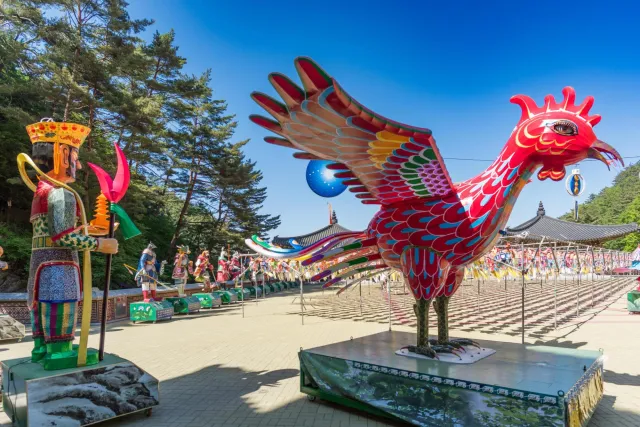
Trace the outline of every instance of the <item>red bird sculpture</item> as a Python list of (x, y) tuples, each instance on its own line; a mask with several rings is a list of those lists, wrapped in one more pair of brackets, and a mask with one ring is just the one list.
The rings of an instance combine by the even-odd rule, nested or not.
[[(549, 94), (540, 107), (529, 96), (517, 95), (510, 100), (521, 108), (523, 113), (498, 157), (484, 172), (462, 183), (452, 183), (430, 129), (409, 126), (390, 120), (366, 108), (346, 93), (334, 79), (309, 58), (295, 59), (295, 66), (302, 83), (302, 88), (281, 73), (270, 74), (269, 80), (284, 103), (262, 93), (253, 93), (252, 98), (276, 120), (251, 115), (253, 122), (281, 136), (265, 138), (266, 142), (299, 150), (293, 157), (304, 159), (322, 159), (336, 162), (330, 165), (363, 203), (381, 205), (365, 232), (333, 236), (302, 250), (296, 247), (295, 255), (313, 254), (303, 264), (342, 259), (327, 270), (315, 276), (315, 280), (335, 274), (343, 279), (368, 267), (391, 267), (402, 272), (416, 300), (414, 307), (418, 323), (417, 345), (409, 347), (410, 351), (433, 357), (437, 351), (451, 352), (463, 345), (474, 344), (469, 340), (450, 340), (448, 334), (448, 303), (463, 279), (464, 267), (485, 255), (496, 242), (509, 217), (516, 199), (535, 171), (540, 180), (562, 180), (565, 175), (565, 167), (588, 158), (597, 159), (607, 164), (624, 161), (616, 150), (596, 137), (593, 128), (600, 120), (600, 115), (589, 115), (594, 99), (589, 96), (579, 105), (575, 105), (575, 91), (570, 86), (563, 89), (563, 98), (559, 103)], [(278, 251), (255, 236), (247, 244), (273, 257), (292, 257), (291, 253)], [(431, 300), (438, 317), (438, 339), (429, 341), (428, 314)], [(330, 249), (342, 240), (356, 237), (358, 241), (336, 249)]]

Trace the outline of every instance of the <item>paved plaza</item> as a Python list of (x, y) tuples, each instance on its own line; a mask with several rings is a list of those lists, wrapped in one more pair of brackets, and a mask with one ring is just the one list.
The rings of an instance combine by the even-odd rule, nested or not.
[[(351, 288), (337, 298), (334, 291), (322, 291), (317, 287), (306, 287), (304, 326), (301, 322), (298, 290), (285, 291), (257, 301), (247, 301), (243, 310), (240, 304), (156, 324), (132, 324), (125, 322), (110, 324), (106, 338), (107, 350), (135, 362), (160, 380), (161, 405), (155, 408), (151, 417), (137, 414), (109, 422), (104, 426), (316, 426), (321, 427), (386, 426), (387, 422), (320, 402), (309, 402), (299, 391), (297, 351), (301, 348), (310, 348), (383, 331), (389, 329), (389, 311), (393, 330), (414, 331), (415, 319), (411, 310), (412, 298), (400, 285), (392, 286), (389, 293), (378, 285)], [(525, 319), (527, 342), (588, 349), (605, 349), (605, 395), (589, 425), (599, 427), (640, 426), (640, 365), (636, 362), (640, 349), (640, 316), (628, 315), (626, 311), (626, 291), (634, 286), (633, 278), (592, 280), (558, 280), (556, 305), (553, 280), (527, 283)], [(450, 306), (452, 336), (521, 342), (521, 290), (519, 282), (493, 282), (479, 283), (472, 281), (455, 295)], [(27, 356), (33, 343), (26, 338), (22, 343), (0, 344), (0, 358), (5, 359)], [(97, 327), (89, 339), (91, 347), (98, 347)], [(10, 425), (5, 413), (0, 413), (0, 425)], [(391, 311), (388, 301), (391, 294)]]

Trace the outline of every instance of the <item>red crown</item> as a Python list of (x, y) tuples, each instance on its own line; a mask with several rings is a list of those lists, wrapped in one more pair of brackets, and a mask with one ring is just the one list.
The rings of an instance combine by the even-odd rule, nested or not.
[(587, 96), (582, 104), (575, 106), (575, 90), (571, 87), (567, 86), (562, 91), (564, 98), (561, 103), (556, 103), (553, 95), (547, 95), (543, 106), (538, 107), (533, 99), (526, 95), (515, 95), (509, 101), (520, 106), (522, 110), (521, 122), (543, 113), (555, 111), (565, 111), (579, 116), (589, 123), (592, 127), (601, 121), (601, 115), (588, 115), (595, 99), (591, 96)]

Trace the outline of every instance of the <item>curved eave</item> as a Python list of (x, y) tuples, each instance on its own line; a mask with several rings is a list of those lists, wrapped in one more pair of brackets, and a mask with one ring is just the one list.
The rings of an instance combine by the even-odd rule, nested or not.
[(289, 241), (292, 239), (296, 240), (299, 244), (305, 247), (314, 243), (326, 237), (328, 237), (341, 232), (352, 232), (349, 230), (336, 223), (337, 224), (331, 224), (325, 227), (310, 233), (301, 236), (285, 237), (281, 237), (277, 236), (273, 237), (271, 243), (286, 248), (290, 248)]
[(599, 243), (621, 237), (639, 230), (638, 225), (634, 223), (618, 225), (598, 225), (574, 223), (544, 216), (538, 216), (530, 220), (513, 228), (507, 228), (505, 232), (507, 236), (515, 237), (526, 232), (528, 234), (522, 238), (528, 240), (539, 240), (544, 237), (545, 239), (553, 241), (583, 243)]

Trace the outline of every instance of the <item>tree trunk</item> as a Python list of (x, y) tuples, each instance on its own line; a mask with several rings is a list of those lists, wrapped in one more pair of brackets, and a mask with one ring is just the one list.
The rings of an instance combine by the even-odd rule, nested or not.
[(446, 344), (449, 340), (448, 310), (448, 308), (450, 297), (442, 295), (434, 300), (434, 309), (437, 313), (438, 331), (438, 344)]
[(429, 309), (430, 301), (421, 299), (416, 301), (414, 305), (414, 309), (417, 319), (417, 347), (429, 347), (428, 337), (429, 339), (429, 327), (428, 323), (429, 319)]

